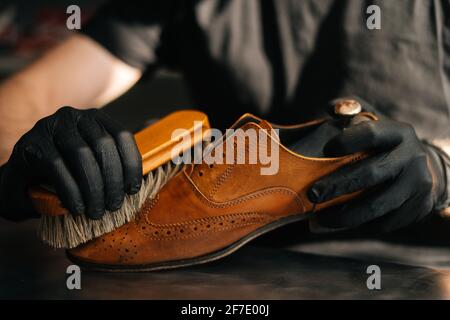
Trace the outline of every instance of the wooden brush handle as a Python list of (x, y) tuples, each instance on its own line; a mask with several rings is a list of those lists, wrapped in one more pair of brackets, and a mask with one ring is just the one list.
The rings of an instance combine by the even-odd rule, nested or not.
[(29, 190), (29, 195), (32, 201), (34, 208), (40, 215), (55, 216), (61, 216), (69, 213), (67, 209), (63, 207), (61, 202), (56, 194), (44, 188), (40, 187), (34, 187)]
[[(155, 169), (171, 160), (173, 147), (180, 145), (180, 141), (184, 141), (183, 139), (190, 135), (190, 143), (182, 145), (178, 151), (182, 152), (201, 142), (203, 137), (202, 132), (209, 127), (209, 122), (206, 114), (198, 111), (190, 110), (185, 110), (172, 113), (134, 135), (140, 153), (142, 157), (143, 173), (144, 176)], [(64, 208), (55, 193), (43, 187), (34, 187), (29, 190), (29, 195), (36, 211), (41, 215), (54, 216), (59, 216), (68, 214), (68, 210)], [(177, 130), (178, 134), (172, 135)]]

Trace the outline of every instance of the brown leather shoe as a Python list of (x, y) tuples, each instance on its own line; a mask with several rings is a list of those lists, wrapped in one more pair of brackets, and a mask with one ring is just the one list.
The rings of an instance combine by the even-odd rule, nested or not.
[[(316, 121), (294, 126), (277, 126), (280, 130), (279, 135), (271, 134), (268, 130), (275, 126), (253, 116), (245, 114), (235, 125), (246, 132), (250, 129), (267, 136), (270, 143), (279, 144), (279, 171), (273, 175), (261, 175), (262, 164), (206, 164), (188, 165), (164, 187), (154, 199), (147, 202), (137, 219), (108, 234), (68, 251), (68, 257), (79, 265), (100, 270), (115, 271), (145, 271), (181, 267), (204, 263), (221, 258), (233, 252), (256, 237), (281, 226), (309, 217), (317, 210), (342, 202), (355, 195), (346, 196), (315, 207), (307, 198), (306, 192), (313, 182), (347, 164), (361, 159), (364, 155), (358, 154), (337, 158), (318, 158), (302, 156), (287, 147), (290, 140), (297, 141), (299, 137), (320, 125), (323, 121)], [(229, 136), (224, 144), (235, 142), (234, 136)], [(249, 156), (250, 148), (246, 144), (245, 152)], [(226, 147), (223, 154), (226, 158)]]

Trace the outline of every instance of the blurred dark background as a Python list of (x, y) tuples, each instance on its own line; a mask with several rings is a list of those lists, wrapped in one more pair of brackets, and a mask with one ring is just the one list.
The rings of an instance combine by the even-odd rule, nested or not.
[[(63, 0), (42, 0), (38, 1), (20, 0), (1, 0), (0, 5), (0, 80), (30, 63), (47, 49), (56, 44), (73, 32), (67, 29), (66, 24), (67, 15), (66, 8), (75, 2)], [(145, 77), (127, 93), (106, 107), (106, 111), (129, 129), (134, 130), (151, 118), (160, 117), (174, 110), (193, 107), (181, 75), (165, 70), (160, 70), (153, 79)], [(82, 0), (75, 3), (81, 7), (82, 26), (92, 16), (105, 0)], [(126, 113), (126, 117), (122, 116)]]

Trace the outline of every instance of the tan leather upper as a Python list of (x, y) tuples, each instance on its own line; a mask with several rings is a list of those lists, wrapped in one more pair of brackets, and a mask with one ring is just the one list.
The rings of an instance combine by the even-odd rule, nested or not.
[[(137, 219), (106, 235), (71, 250), (70, 254), (86, 262), (115, 265), (142, 265), (197, 257), (217, 251), (230, 245), (254, 231), (281, 218), (293, 215), (302, 215), (344, 201), (353, 195), (343, 197), (315, 208), (306, 196), (306, 192), (314, 181), (344, 165), (360, 159), (363, 155), (359, 154), (338, 158), (307, 158), (294, 153), (280, 144), (279, 152), (279, 172), (274, 175), (260, 175), (260, 164), (216, 164), (211, 166), (205, 163), (194, 165), (188, 165), (162, 189), (155, 199), (148, 201)], [(249, 122), (241, 126), (243, 130), (251, 129), (259, 130), (272, 128), (266, 121)], [(272, 143), (278, 143), (277, 137), (269, 137)], [(227, 139), (226, 144), (234, 140), (232, 136)], [(263, 130), (263, 134), (270, 134)]]

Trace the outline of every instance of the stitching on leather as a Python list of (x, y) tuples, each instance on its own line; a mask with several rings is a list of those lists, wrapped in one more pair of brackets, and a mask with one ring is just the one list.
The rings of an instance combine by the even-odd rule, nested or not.
[(234, 167), (234, 165), (229, 165), (224, 172), (217, 181), (216, 183), (209, 194), (209, 196), (211, 199), (214, 195), (219, 189), (222, 184), (229, 178)]
[[(355, 160), (354, 155), (350, 155), (334, 158), (336, 159), (325, 159), (317, 158), (317, 159), (305, 157), (303, 155), (299, 154), (297, 154), (301, 157), (296, 156), (296, 153), (291, 150), (287, 147), (280, 142), (282, 141), (278, 141), (268, 133), (269, 129), (266, 129), (266, 135), (276, 143), (278, 143), (280, 147), (279, 149), (284, 153), (290, 156), (294, 156), (298, 161), (298, 159), (311, 162), (317, 162), (325, 164), (335, 163), (344, 161), (350, 159), (350, 161), (357, 161)], [(248, 126), (256, 128), (257, 130), (264, 129), (253, 123), (249, 123)], [(356, 158), (358, 158), (361, 156), (357, 156)]]
[(225, 208), (233, 206), (248, 201), (262, 197), (268, 195), (275, 193), (280, 193), (293, 196), (297, 204), (304, 210), (305, 208), (303, 202), (300, 198), (297, 193), (289, 189), (284, 188), (268, 189), (259, 192), (244, 196), (240, 198), (226, 202), (222, 203), (218, 203), (211, 201), (207, 199), (201, 194), (199, 192), (191, 182), (190, 187), (194, 192), (199, 200), (209, 207), (214, 208)]
[(146, 222), (150, 225), (160, 227), (167, 227), (165, 228), (172, 227), (187, 226), (196, 224), (201, 223), (207, 223), (212, 222), (223, 221), (224, 218), (237, 218), (241, 217), (258, 216), (265, 216), (269, 217), (269, 215), (263, 213), (255, 212), (242, 212), (244, 213), (239, 213), (227, 214), (218, 216), (214, 216), (196, 219), (183, 222), (166, 224), (158, 224), (150, 222)]
[[(232, 171), (235, 167), (235, 163), (231, 164), (229, 164), (225, 171), (220, 177), (209, 194), (209, 198), (212, 198), (217, 191), (218, 191), (220, 187), (231, 175)], [(225, 142), (232, 139), (234, 147), (232, 151), (237, 150), (237, 146), (236, 137), (235, 135), (230, 137), (230, 138), (225, 140)], [(226, 153), (225, 155), (226, 147), (224, 142), (221, 148), (225, 148), (224, 154), (224, 160), (226, 163)], [(244, 146), (245, 150), (246, 155), (249, 150), (248, 149), (248, 145), (246, 142)], [(233, 154), (234, 161), (236, 161), (235, 155)]]
[[(238, 216), (239, 215), (223, 215), (225, 216), (216, 217), (220, 219), (211, 219), (211, 221), (201, 219), (199, 220), (192, 220), (185, 223), (175, 224), (162, 224), (148, 223), (148, 225), (160, 230), (177, 228), (178, 227), (188, 227), (192, 226), (203, 225), (220, 222), (228, 222), (222, 219), (227, 219), (231, 221), (238, 219)], [(239, 216), (249, 218), (256, 218), (256, 220), (265, 220), (262, 218), (269, 218), (270, 216), (266, 214), (260, 214), (256, 213), (240, 214)], [(232, 224), (235, 225), (240, 225), (240, 223)], [(215, 230), (218, 228), (213, 228), (210, 230)], [(248, 223), (250, 222), (245, 222)]]
[(262, 222), (260, 221), (254, 221), (256, 222), (251, 222), (243, 224), (237, 224), (232, 226), (213, 229), (213, 230), (206, 231), (193, 233), (187, 236), (162, 237), (146, 236), (150, 239), (155, 240), (165, 241), (164, 240), (168, 241), (177, 240), (190, 239), (202, 236), (206, 234), (216, 233), (222, 231), (228, 230), (235, 229), (239, 227), (242, 227)]
[(158, 193), (155, 198), (153, 198), (148, 208), (148, 209), (145, 210), (151, 211), (155, 205), (156, 205), (159, 200), (159, 193)]
[(160, 197), (158, 192), (158, 194), (149, 202), (149, 205), (147, 201), (142, 207), (141, 212), (138, 217), (138, 218), (134, 220), (136, 224), (144, 217), (145, 217), (145, 221), (148, 222), (148, 215), (155, 206), (159, 200)]
[[(269, 215), (256, 212), (250, 212), (246, 213), (242, 213), (232, 214), (215, 217), (197, 219), (185, 222), (172, 224), (157, 224), (149, 222), (146, 224), (155, 229), (157, 233), (161, 232), (159, 236), (155, 236), (153, 232), (138, 230), (141, 233), (147, 237), (154, 240), (172, 240), (193, 238), (207, 234), (238, 228), (244, 226), (251, 225), (267, 221), (271, 218)], [(185, 235), (180, 235), (178, 230), (175, 229), (180, 227), (188, 229)], [(216, 226), (209, 227), (210, 224), (214, 224), (216, 223), (225, 223), (227, 226), (214, 227)], [(236, 222), (233, 220), (237, 220), (243, 217), (251, 220), (246, 222)], [(189, 228), (195, 227), (194, 231)], [(206, 229), (203, 226), (208, 225)], [(197, 230), (198, 227), (201, 230)]]

